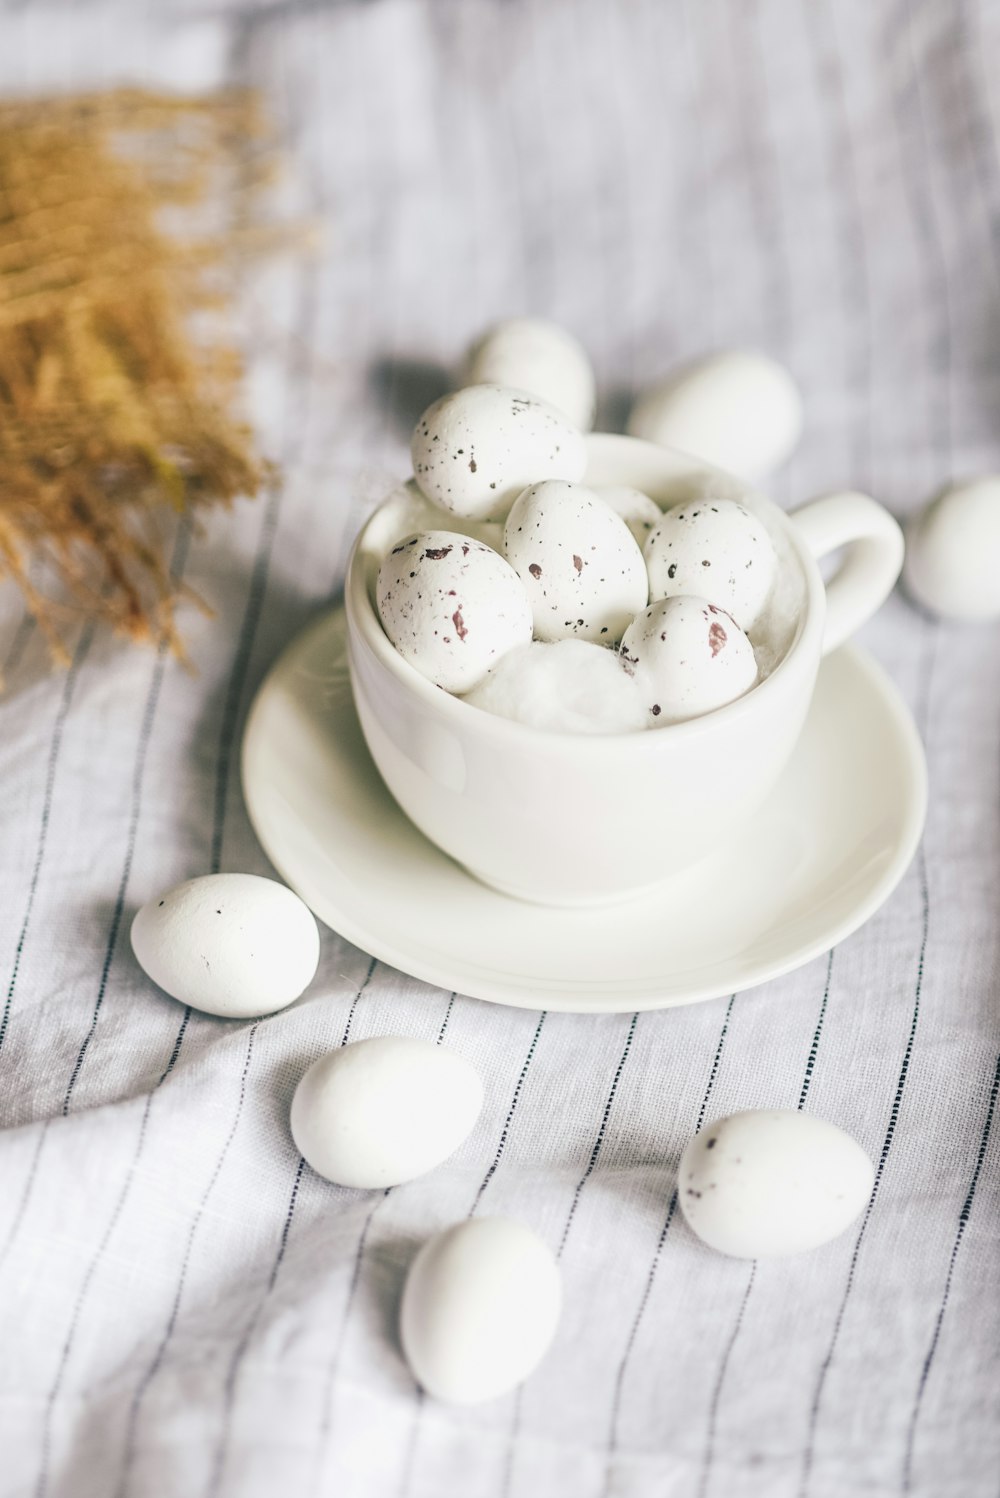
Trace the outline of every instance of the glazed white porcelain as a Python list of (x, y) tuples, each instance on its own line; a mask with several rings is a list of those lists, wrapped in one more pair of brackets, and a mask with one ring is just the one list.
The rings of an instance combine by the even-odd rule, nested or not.
[(822, 954), (861, 925), (887, 898), (911, 860), (924, 821), (926, 780), (922, 750), (910, 716), (880, 669), (851, 645), (822, 662), (804, 731), (773, 793), (725, 847), (645, 896), (600, 909), (558, 909), (507, 898), (475, 879), (423, 837), (390, 796), (367, 751), (352, 702), (342, 609), (316, 620), (288, 649), (263, 684), (249, 717), (243, 748), (243, 788), (253, 826), (274, 866), (321, 920), (380, 961), (442, 988), (509, 1005), (576, 1012), (625, 1012), (686, 1004), (749, 988)]
[[(384, 554), (399, 537), (399, 507), (391, 501), (376, 512), (358, 537), (350, 560), (345, 594), (350, 669), (357, 711), (369, 750), (388, 788), (408, 817), (430, 840), (494, 889), (543, 904), (596, 906), (630, 897), (706, 857), (761, 805), (779, 778), (801, 734), (822, 654), (842, 642), (882, 603), (898, 576), (904, 551), (901, 532), (893, 519), (870, 498), (849, 492), (807, 504), (792, 520), (760, 494), (746, 499), (787, 543), (791, 566), (800, 570), (804, 600), (794, 641), (773, 673), (743, 698), (699, 719), (648, 732), (588, 736), (547, 733), (477, 709), (431, 684), (398, 655), (383, 631), (373, 602), (376, 573)], [(627, 437), (599, 435), (588, 438), (588, 484), (632, 485), (666, 506), (699, 496), (707, 479), (744, 495), (744, 485), (696, 459)], [(816, 559), (843, 546), (848, 549), (837, 575), (824, 589)]]

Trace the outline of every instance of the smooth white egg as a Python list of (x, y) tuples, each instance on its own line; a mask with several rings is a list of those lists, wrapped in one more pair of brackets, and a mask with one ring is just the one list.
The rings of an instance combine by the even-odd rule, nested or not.
[(651, 497), (639, 490), (626, 486), (595, 486), (594, 492), (622, 518), (642, 550), (652, 531), (661, 520), (663, 513), (660, 507)]
[(813, 1249), (837, 1237), (856, 1219), (870, 1196), (875, 1174), (870, 1159), (853, 1138), (833, 1124), (795, 1110), (760, 1110), (734, 1114), (706, 1126), (685, 1148), (679, 1165), (678, 1198), (687, 1222), (699, 1238), (722, 1253), (741, 1258), (781, 1257)]
[(903, 572), (904, 586), (912, 598), (928, 610), (943, 617), (963, 622), (986, 621), (1000, 618), (1000, 476), (987, 476), (947, 487), (907, 528), (907, 546)]
[(798, 444), (803, 424), (802, 397), (789, 372), (773, 360), (756, 352), (736, 350), (719, 353), (685, 367), (644, 393), (636, 402), (626, 426), (631, 435), (692, 454), (753, 482), (762, 479), (784, 463)]
[(483, 384), (470, 386), (441, 398), (421, 416), (412, 435), (411, 452), (415, 479), (424, 495), (445, 509), (474, 520), (504, 519), (515, 497), (529, 484), (546, 478), (576, 480), (582, 478), (587, 461), (583, 435), (559, 410), (525, 391)]
[(559, 481), (534, 483), (520, 494), (511, 509), (504, 527), (504, 553), (520, 578), (531, 603), (536, 640), (551, 641), (570, 636), (615, 645), (636, 613), (644, 607), (648, 598), (648, 580), (642, 554), (631, 532), (614, 510), (586, 486)]
[(532, 635), (532, 609), (524, 587), (510, 564), (490, 546), (453, 531), (421, 532), (397, 542), (380, 566), (376, 586), (377, 608), (388, 638), (409, 663), (428, 679), (447, 690), (460, 693), (470, 690), (506, 652), (529, 641)]
[(753, 629), (767, 602), (777, 574), (777, 557), (773, 543), (762, 521), (740, 502), (710, 496), (674, 506), (660, 515), (645, 544), (644, 553), (649, 578), (651, 602), (665, 597), (702, 596), (727, 611), (746, 631)]
[(477, 1218), (457, 1224), (432, 1237), (418, 1253), (407, 1275), (402, 1302), (400, 1327), (403, 1350), (415, 1379), (433, 1398), (468, 1406), (501, 1396), (526, 1379), (544, 1356), (555, 1334), (561, 1307), (561, 1280), (555, 1258), (546, 1245), (523, 1224), (504, 1218)]
[(272, 1013), (295, 1001), (313, 979), (319, 961), (320, 939), (316, 921), (305, 903), (286, 886), (266, 878), (242, 873), (221, 873), (194, 878), (145, 903), (136, 914), (131, 927), (131, 944), (138, 962), (149, 977), (172, 997), (201, 1011), (226, 1018), (249, 1017)]
[(433, 1169), (455, 1151), (473, 1128), (482, 1106), (483, 1088), (477, 1069), (455, 1052), (429, 1041), (399, 1036), (380, 1036), (345, 1045), (313, 1062), (298, 1084), (291, 1107), (291, 1130), (298, 1150), (316, 1172), (337, 1185), (375, 1190), (409, 1181)]
[(665, 599), (649, 606), (626, 631), (621, 644), (621, 656), (632, 672), (649, 715), (650, 726), (664, 726), (700, 716), (738, 699), (756, 683), (758, 670), (753, 648), (747, 636), (727, 613), (700, 597)]
[(647, 705), (618, 652), (584, 640), (568, 638), (551, 643), (537, 641), (508, 653), (464, 700), (480, 708), (542, 730), (571, 733), (615, 733), (641, 730), (647, 727)]
[(561, 411), (578, 428), (588, 431), (593, 424), (595, 405), (595, 377), (589, 358), (579, 341), (561, 327), (544, 319), (517, 317), (502, 322), (491, 328), (472, 346), (467, 361), (467, 384), (489, 384), (528, 391)]

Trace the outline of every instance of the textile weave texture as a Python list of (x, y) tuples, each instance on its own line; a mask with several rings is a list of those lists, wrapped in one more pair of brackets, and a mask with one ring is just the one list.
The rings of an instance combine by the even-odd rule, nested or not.
[[(528, 311), (564, 321), (591, 349), (602, 385), (601, 425), (619, 426), (631, 393), (678, 361), (723, 345), (756, 346), (787, 362), (804, 389), (809, 423), (800, 451), (771, 487), (785, 506), (838, 486), (862, 487), (904, 516), (948, 478), (1000, 467), (1000, 7), (992, 0), (422, 0), (17, 4), (0, 2), (0, 87), (6, 91), (148, 83), (195, 87), (239, 80), (264, 89), (288, 152), (288, 204), (323, 227), (320, 249), (257, 272), (245, 294), (255, 420), (285, 475), (263, 498), (176, 540), (175, 567), (218, 611), (187, 623), (197, 674), (84, 629), (66, 674), (47, 675), (42, 644), (9, 596), (0, 615), (2, 860), (0, 959), (0, 1492), (4, 1498), (824, 1498), (993, 1498), (1000, 1469), (997, 1096), (1000, 968), (1000, 632), (932, 623), (895, 596), (862, 636), (909, 702), (927, 747), (932, 799), (916, 862), (883, 910), (832, 953), (761, 989), (670, 1013), (578, 1017), (493, 1007), (401, 977), (326, 931), (317, 982), (294, 1008), (253, 1025), (190, 1014), (147, 983), (129, 951), (128, 924), (139, 903), (182, 878), (216, 869), (270, 872), (242, 808), (238, 762), (241, 726), (256, 687), (281, 648), (339, 593), (349, 539), (382, 492), (407, 471), (407, 427), (491, 318)], [(463, 1412), (421, 1398), (399, 1354), (394, 1323), (405, 1267), (426, 1235), (470, 1211), (519, 1217), (560, 1253), (566, 1309), (553, 1351), (521, 1393)], [(821, 1252), (755, 1266), (709, 1253), (685, 1228), (673, 1191), (679, 1151), (701, 1121), (757, 1106), (800, 1107), (849, 1129), (876, 1161), (876, 1188), (861, 1220)], [(306, 1064), (333, 1045), (388, 1031), (444, 1039), (482, 1070), (487, 1100), (476, 1130), (434, 1175), (383, 1194), (337, 1189), (303, 1167), (287, 1130), (291, 1093)]]

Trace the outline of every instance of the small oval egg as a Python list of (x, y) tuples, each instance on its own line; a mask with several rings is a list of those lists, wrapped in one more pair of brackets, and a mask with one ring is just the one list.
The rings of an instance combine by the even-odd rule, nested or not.
[(595, 378), (591, 363), (581, 344), (562, 327), (543, 319), (520, 317), (503, 321), (487, 331), (470, 350), (467, 363), (467, 384), (488, 384), (524, 390), (538, 396), (560, 411), (578, 428), (588, 431), (593, 424), (595, 405)]
[(751, 630), (763, 611), (774, 584), (777, 568), (776, 549), (762, 521), (738, 501), (709, 497), (678, 505), (660, 515), (646, 542), (644, 552), (649, 579), (651, 600), (682, 595), (705, 597), (731, 614), (743, 630)]
[(148, 976), (171, 996), (205, 1013), (228, 1018), (249, 1017), (273, 1013), (296, 1000), (314, 978), (319, 959), (320, 941), (317, 923), (305, 903), (286, 886), (266, 878), (247, 874), (223, 873), (196, 877), (145, 903), (136, 914), (131, 927), (131, 945), (139, 963)]
[(685, 367), (644, 393), (633, 407), (626, 428), (631, 435), (689, 453), (754, 482), (766, 476), (788, 459), (800, 439), (803, 421), (802, 398), (789, 372), (773, 360), (755, 352), (735, 350), (723, 352)]
[(648, 716), (645, 702), (619, 653), (587, 641), (568, 638), (550, 643), (537, 641), (508, 653), (463, 700), (483, 709), (548, 732), (585, 733), (619, 733), (646, 729)]
[(667, 598), (649, 606), (626, 631), (621, 644), (621, 655), (632, 672), (648, 711), (650, 726), (664, 726), (700, 716), (738, 699), (756, 683), (758, 670), (752, 644), (730, 615), (701, 597)]
[(437, 1166), (456, 1150), (473, 1128), (482, 1106), (483, 1086), (476, 1068), (455, 1052), (425, 1040), (396, 1036), (379, 1036), (343, 1046), (313, 1063), (298, 1084), (291, 1107), (291, 1132), (301, 1154), (318, 1174), (339, 1185), (367, 1189), (383, 1188), (414, 1179)]
[(963, 622), (986, 621), (1000, 618), (1000, 476), (988, 476), (946, 487), (907, 528), (907, 545), (903, 571), (904, 586), (911, 597), (925, 608), (943, 617)]
[(386, 634), (397, 650), (416, 670), (445, 690), (460, 693), (470, 690), (505, 653), (532, 638), (532, 610), (524, 587), (510, 564), (488, 545), (452, 531), (420, 532), (397, 543), (381, 564), (376, 583), (376, 603)]
[(875, 1176), (871, 1161), (854, 1139), (830, 1122), (793, 1110), (759, 1110), (734, 1114), (706, 1126), (685, 1148), (679, 1165), (678, 1196), (686, 1220), (698, 1237), (721, 1253), (742, 1258), (782, 1257), (813, 1249), (837, 1237), (857, 1218), (869, 1198)]
[(495, 1398), (518, 1386), (535, 1368), (552, 1342), (561, 1310), (561, 1281), (554, 1255), (535, 1234), (518, 1222), (501, 1218), (477, 1218), (459, 1223), (430, 1238), (417, 1255), (407, 1275), (402, 1302), (400, 1330), (404, 1354), (417, 1381), (433, 1398), (467, 1406)]
[(627, 486), (595, 486), (594, 492), (622, 518), (642, 550), (652, 531), (662, 519), (663, 512), (653, 499), (641, 491)]
[(582, 485), (558, 481), (534, 483), (518, 496), (504, 526), (504, 553), (520, 578), (532, 607), (535, 637), (546, 642), (572, 636), (605, 644), (616, 644), (633, 617), (648, 601), (648, 580), (641, 550), (622, 519), (591, 490)]
[(517, 495), (529, 484), (545, 479), (580, 480), (587, 462), (583, 434), (557, 409), (526, 392), (494, 385), (472, 385), (441, 398), (420, 417), (412, 437), (411, 450), (415, 480), (424, 494), (442, 508), (475, 520), (504, 519)]

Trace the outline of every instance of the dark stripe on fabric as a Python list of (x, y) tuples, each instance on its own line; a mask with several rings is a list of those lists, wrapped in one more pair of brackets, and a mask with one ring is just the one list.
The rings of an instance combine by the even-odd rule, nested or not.
[(908, 1427), (904, 1457), (902, 1485), (904, 1493), (911, 1493), (913, 1483), (913, 1464), (916, 1433), (925, 1391), (937, 1349), (949, 1300), (956, 1263), (970, 1216), (992, 1129), (1000, 1083), (1000, 1056), (998, 1056), (989, 1097), (986, 1117), (980, 1140), (974, 1169), (967, 1194), (960, 1213), (957, 1231), (950, 1255), (942, 1298), (936, 1317), (929, 1347), (922, 1366), (913, 1408)]
[[(219, 1492), (223, 1478), (231, 1439), (232, 1416), (239, 1373), (269, 1298), (275, 1287), (286, 1252), (306, 1162), (300, 1155), (297, 1163), (278, 1246), (263, 1292), (232, 1354), (224, 1382), (222, 1426), (206, 1491), (210, 1498)], [(371, 958), (364, 978), (352, 998), (340, 1043), (341, 1048), (348, 1043), (357, 1005), (368, 987), (378, 965), (377, 959)]]
[(834, 961), (834, 948), (829, 951), (824, 988), (817, 1023), (807, 1059), (805, 1071), (796, 1109), (801, 1112), (805, 1105), (810, 1088), (817, 1058), (830, 994)]
[(192, 1010), (187, 1006), (165, 1067), (145, 1102), (135, 1147), (122, 1187), (103, 1235), (86, 1271), (75, 1301), (69, 1327), (62, 1348), (56, 1374), (47, 1397), (43, 1422), (41, 1460), (34, 1490), (35, 1498), (44, 1498), (48, 1490), (50, 1475), (52, 1428), (55, 1407), (73, 1348), (88, 1293), (124, 1210), (145, 1146), (148, 1125), (154, 1096), (172, 1072), (178, 1060)]
[(33, 911), (46, 852), (57, 772), (66, 723), (70, 712), (79, 675), (88, 655), (95, 632), (93, 622), (83, 628), (65, 679), (51, 737), (45, 777), (38, 841), (3, 1011), (0, 1021), (0, 1052), (5, 1041)]
[[(130, 791), (131, 800), (125, 852), (91, 1022), (82, 1042), (68, 1082), (61, 1110), (63, 1117), (69, 1114), (73, 1093), (98, 1023), (117, 946), (134, 856), (141, 812), (146, 759), (154, 725), (168, 657), (167, 643), (161, 642), (157, 654), (141, 722)], [(183, 575), (188, 553), (191, 533), (191, 520), (186, 515), (179, 524), (171, 566), (171, 575), (176, 584)]]
[[(662, 1255), (678, 1205), (678, 1194), (676, 1188), (672, 1192), (636, 1313), (630, 1327), (622, 1357), (616, 1373), (609, 1424), (608, 1453), (605, 1493), (610, 1493), (613, 1474), (613, 1458), (617, 1448), (619, 1422), (625, 1378), (645, 1311), (648, 1304)], [(694, 1133), (701, 1129), (717, 1077), (736, 996), (734, 993), (728, 1000), (706, 1087), (697, 1116)]]
[(488, 1186), (499, 1166), (506, 1148), (513, 1119), (518, 1106), (525, 1081), (532, 1062), (548, 1011), (542, 1011), (536, 1027), (519, 1075), (512, 1100), (506, 1116), (495, 1156), (480, 1185), (468, 1214), (470, 1218), (474, 1215)]
[(743, 1323), (748, 1303), (754, 1286), (758, 1261), (753, 1260), (750, 1272), (730, 1336), (727, 1342), (714, 1385), (710, 1404), (705, 1452), (697, 1492), (697, 1498), (706, 1498), (714, 1458), (717, 1423), (722, 1393), (731, 1357)]
[(197, 1231), (210, 1198), (217, 1184), (237, 1132), (245, 1104), (248, 1078), (256, 1035), (261, 1022), (257, 1020), (249, 1028), (246, 1052), (240, 1078), (237, 1105), (227, 1136), (189, 1227), (178, 1278), (164, 1332), (154, 1354), (133, 1395), (128, 1414), (121, 1475), (116, 1490), (116, 1498), (125, 1498), (136, 1455), (138, 1423), (143, 1403), (151, 1385), (162, 1367), (178, 1318)]

